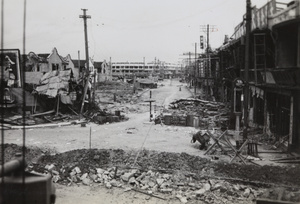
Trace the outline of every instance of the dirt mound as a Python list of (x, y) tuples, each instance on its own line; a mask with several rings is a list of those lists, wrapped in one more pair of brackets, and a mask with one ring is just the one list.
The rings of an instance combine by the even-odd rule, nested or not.
[[(39, 158), (46, 154), (51, 154), (55, 152), (54, 150), (47, 149), (43, 148), (43, 149), (36, 147), (25, 147), (25, 159), (31, 163), (35, 163)], [(21, 153), (21, 155), (23, 151), (23, 147), (15, 144), (4, 144), (4, 162), (7, 162), (13, 159), (17, 153)], [(0, 146), (0, 151), (2, 154), (2, 146)], [(1, 163), (2, 161), (2, 156), (0, 159)]]
[[(177, 153), (159, 152), (144, 150), (140, 152), (137, 159), (137, 152), (133, 151), (126, 151), (119, 149), (86, 149), (74, 150), (62, 153), (53, 154), (53, 151), (37, 148), (30, 147), (25, 149), (27, 162), (34, 165), (34, 170), (42, 171), (47, 164), (54, 164), (59, 168), (66, 167), (71, 168), (77, 166), (84, 171), (87, 171), (91, 168), (104, 168), (119, 166), (135, 166), (142, 170), (158, 170), (173, 171), (177, 170), (194, 173), (196, 177), (201, 178), (210, 175), (229, 178), (236, 178), (251, 181), (255, 181), (267, 183), (273, 183), (297, 186), (300, 184), (300, 176), (299, 165), (286, 167), (276, 166), (263, 166), (247, 165), (236, 163), (229, 163), (218, 161), (219, 162), (208, 160), (208, 159), (183, 153)], [(5, 160), (6, 162), (12, 159), (17, 152), (22, 152), (22, 147), (14, 144), (5, 144), (4, 146)]]
[[(43, 150), (35, 148), (26, 148), (26, 158), (28, 162), (28, 170), (33, 170), (42, 173), (51, 173), (53, 177), (53, 181), (69, 185), (73, 183), (81, 183), (85, 185), (91, 185), (93, 182), (102, 184), (107, 188), (128, 186), (151, 192), (158, 192), (175, 196), (181, 200), (197, 200), (213, 202), (217, 197), (227, 201), (230, 196), (234, 204), (239, 200), (241, 194), (246, 203), (251, 200), (259, 196), (276, 199), (276, 190), (285, 192), (285, 200), (291, 200), (296, 201), (300, 200), (300, 191), (294, 190), (300, 188), (300, 175), (299, 166), (288, 167), (246, 165), (235, 163), (231, 164), (190, 155), (185, 153), (177, 153), (159, 152), (144, 150), (140, 152), (132, 151), (126, 151), (119, 149), (85, 149), (75, 150), (57, 154), (53, 154), (48, 150)], [(5, 152), (5, 160), (7, 161), (11, 159), (15, 153), (21, 151), (22, 147), (12, 144), (4, 144)], [(284, 188), (276, 189), (275, 187), (285, 185), (296, 187), (293, 191)]]

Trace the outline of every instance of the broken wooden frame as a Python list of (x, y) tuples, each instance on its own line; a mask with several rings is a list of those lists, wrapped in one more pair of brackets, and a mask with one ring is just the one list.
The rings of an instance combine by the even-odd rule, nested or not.
[(230, 162), (231, 164), (233, 160), (237, 157), (239, 157), (242, 161), (245, 165), (246, 163), (246, 158), (244, 158), (241, 154), (242, 151), (244, 147), (248, 144), (248, 140), (245, 140), (241, 147), (238, 149), (235, 148), (226, 137), (225, 140), (226, 140), (228, 144), (232, 149), (235, 153), (235, 154), (231, 160)]
[(217, 138), (215, 138), (210, 131), (207, 131), (208, 135), (214, 140), (214, 143), (208, 148), (204, 154), (204, 155), (208, 154), (208, 153), (213, 147), (217, 145), (224, 153), (224, 154), (228, 155), (227, 151), (224, 149), (220, 143), (225, 143), (221, 140), (223, 140), (227, 143), (225, 145), (229, 147), (233, 150), (235, 154), (234, 155), (230, 162), (231, 163), (233, 162), (235, 158), (239, 157), (245, 165), (246, 163), (246, 158), (244, 158), (241, 154), (241, 153), (244, 147), (245, 148), (248, 143), (248, 140), (244, 141), (244, 142), (240, 148), (238, 149), (235, 148), (228, 139), (228, 138), (225, 137), (227, 132), (227, 130), (226, 130)]
[(208, 154), (209, 151), (213, 149), (212, 148), (216, 145), (218, 145), (218, 147), (225, 153), (223, 154), (227, 154), (227, 151), (221, 146), (223, 145), (219, 144), (223, 142), (221, 141), (224, 136), (226, 135), (227, 131), (226, 129), (218, 138), (215, 138), (210, 131), (207, 131), (208, 134), (211, 139), (213, 139), (214, 143), (208, 148), (204, 154), (204, 155)]

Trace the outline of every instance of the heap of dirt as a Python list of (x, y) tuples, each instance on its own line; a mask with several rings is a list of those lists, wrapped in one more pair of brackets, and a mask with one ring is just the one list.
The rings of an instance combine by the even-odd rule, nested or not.
[[(50, 154), (48, 150), (44, 150), (37, 148), (26, 148), (26, 159), (29, 164), (33, 165), (35, 171), (44, 172), (46, 165), (54, 164), (59, 168), (73, 168), (77, 166), (84, 171), (88, 171), (92, 168), (104, 168), (119, 166), (134, 166), (142, 170), (160, 170), (175, 171), (177, 170), (194, 173), (195, 177), (196, 178), (200, 179), (208, 175), (212, 176), (231, 178), (236, 178), (248, 181), (254, 181), (266, 183), (270, 183), (284, 185), (298, 186), (300, 183), (300, 176), (299, 165), (287, 166), (267, 166), (245, 165), (241, 163), (232, 163), (230, 164), (226, 162), (214, 161), (204, 158), (183, 153), (177, 153), (159, 152), (143, 150), (139, 153), (137, 159), (137, 152), (133, 151), (126, 151), (119, 149), (84, 149), (74, 150), (62, 153), (54, 154)], [(5, 161), (8, 161), (12, 159), (16, 152), (22, 152), (22, 147), (12, 144), (4, 144), (5, 154)]]
[[(45, 155), (55, 154), (55, 150), (43, 148), (43, 149), (37, 147), (33, 147), (29, 146), (24, 148), (25, 154), (25, 160), (29, 162), (30, 163), (36, 163), (37, 161), (38, 160)], [(0, 146), (0, 152), (4, 154), (4, 162), (7, 162), (15, 158), (16, 154), (22, 154), (23, 152), (23, 147), (15, 144), (4, 144), (3, 147), (4, 147), (4, 151), (2, 150), (2, 146)], [(2, 163), (2, 155), (0, 158), (0, 162)]]
[[(253, 165), (233, 164), (217, 161), (212, 161), (208, 159), (190, 155), (185, 153), (175, 153), (159, 152), (144, 150), (140, 152), (132, 151), (126, 151), (119, 149), (83, 149), (70, 151), (62, 153), (53, 154), (48, 150), (43, 150), (35, 148), (26, 148), (26, 158), (29, 165), (27, 170), (43, 173), (51, 173), (53, 181), (66, 185), (80, 184), (90, 185), (94, 182), (103, 185), (109, 189), (113, 187), (132, 188), (154, 192), (158, 192), (178, 198), (184, 203), (188, 200), (197, 202), (202, 201), (209, 203), (213, 203), (222, 200), (222, 203), (240, 203), (245, 204), (259, 197), (274, 199), (278, 199), (277, 192), (282, 192), (283, 200), (299, 202), (300, 198), (299, 184), (300, 178), (299, 166), (278, 167), (276, 166), (265, 166), (261, 167)], [(4, 144), (5, 160), (8, 161), (23, 148), (12, 144)]]

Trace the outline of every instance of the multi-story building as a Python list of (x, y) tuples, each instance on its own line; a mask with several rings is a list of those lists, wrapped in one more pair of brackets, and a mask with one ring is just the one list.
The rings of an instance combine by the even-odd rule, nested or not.
[(112, 62), (112, 75), (115, 76), (131, 76), (133, 75), (146, 77), (150, 75), (155, 76), (159, 76), (165, 78), (176, 75), (180, 70), (180, 66), (176, 64), (169, 63), (158, 61), (154, 62), (150, 62), (148, 63), (142, 62)]
[[(250, 58), (249, 71), (245, 70), (245, 21), (236, 26), (235, 31), (230, 41), (218, 49), (218, 54), (220, 58), (220, 68), (223, 74), (224, 91), (228, 101), (232, 101), (232, 111), (235, 112), (238, 105), (248, 98), (248, 107), (243, 107), (249, 114), (248, 121), (250, 126), (259, 127), (264, 127), (264, 133), (279, 141), (285, 141), (290, 149), (300, 149), (300, 126), (298, 125), (300, 118), (300, 0), (292, 1), (286, 4), (275, 0), (271, 0), (267, 4), (260, 8), (253, 7), (250, 36), (250, 45), (249, 54)], [(245, 93), (245, 88), (235, 86), (241, 82), (249, 87), (249, 97), (243, 97)]]

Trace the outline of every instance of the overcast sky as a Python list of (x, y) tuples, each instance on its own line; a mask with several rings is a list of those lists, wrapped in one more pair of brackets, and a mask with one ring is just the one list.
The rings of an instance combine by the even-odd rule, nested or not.
[[(200, 35), (205, 35), (201, 27), (208, 24), (213, 25), (216, 29), (210, 33), (210, 43), (213, 48), (219, 47), (223, 42), (225, 35), (233, 35), (234, 27), (243, 21), (242, 17), (246, 10), (246, 0), (27, 0), (26, 21), (26, 44), (25, 53), (32, 51), (36, 53), (50, 53), (55, 46), (61, 56), (65, 56), (69, 53), (73, 59), (78, 59), (78, 51), (80, 51), (80, 59), (85, 59), (84, 30), (83, 19), (78, 16), (83, 14), (82, 8), (88, 9), (87, 14), (92, 16), (87, 22), (88, 30), (89, 52), (91, 58), (97, 61), (107, 60), (111, 57), (112, 61), (138, 61), (142, 62), (144, 57), (147, 62), (153, 61), (155, 57), (161, 61), (172, 62), (180, 61), (184, 52), (195, 52), (195, 43), (199, 43)], [(24, 5), (23, 0), (4, 0), (4, 48), (19, 48), (23, 53), (23, 13)], [(268, 0), (252, 0), (252, 6), (256, 5), (261, 8)], [(201, 51), (197, 46), (197, 52)]]

